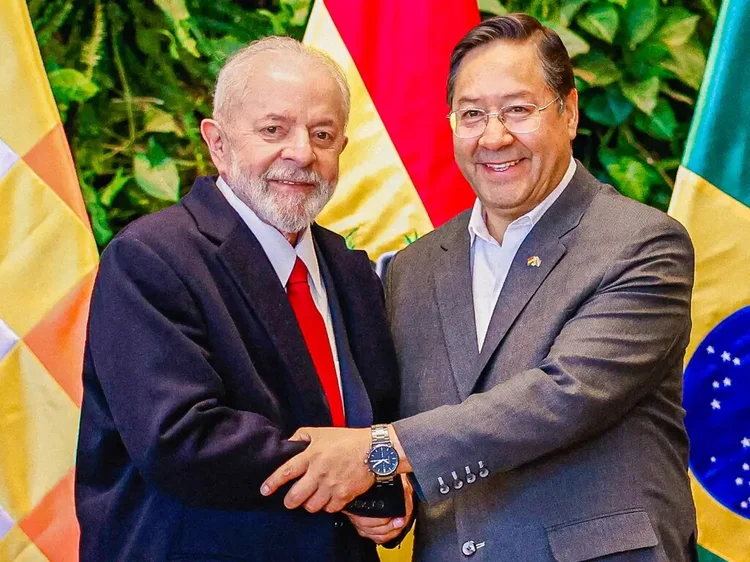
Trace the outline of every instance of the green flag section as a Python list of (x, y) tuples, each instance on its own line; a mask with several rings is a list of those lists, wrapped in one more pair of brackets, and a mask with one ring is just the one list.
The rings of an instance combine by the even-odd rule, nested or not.
[(687, 356), (684, 397), (686, 424), (691, 443), (689, 463), (698, 521), (699, 554), (701, 562), (750, 562), (750, 72), (747, 62), (750, 58), (750, 44), (744, 35), (750, 24), (750, 4), (745, 0), (725, 0), (722, 6), (685, 153), (670, 206), (670, 213), (686, 226), (696, 247), (696, 273), (693, 300), (693, 330)]

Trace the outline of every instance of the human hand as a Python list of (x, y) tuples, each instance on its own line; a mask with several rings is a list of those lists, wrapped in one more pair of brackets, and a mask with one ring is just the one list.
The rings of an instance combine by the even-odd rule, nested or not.
[(359, 516), (344, 511), (360, 536), (372, 540), (377, 544), (384, 544), (394, 539), (399, 536), (403, 529), (410, 521), (413, 514), (413, 488), (408, 478), (404, 475), (399, 475), (402, 479), (405, 498), (406, 511), (404, 517), (386, 518), (376, 518)]
[(261, 486), (261, 494), (267, 496), (277, 491), (280, 486), (296, 478), (300, 478), (291, 488), (284, 498), (284, 505), (291, 510), (301, 506), (311, 513), (323, 510), (330, 513), (341, 511), (351, 500), (369, 489), (375, 482), (374, 476), (364, 461), (371, 445), (371, 432), (369, 428), (300, 428), (289, 440), (309, 442), (308, 448), (279, 467)]

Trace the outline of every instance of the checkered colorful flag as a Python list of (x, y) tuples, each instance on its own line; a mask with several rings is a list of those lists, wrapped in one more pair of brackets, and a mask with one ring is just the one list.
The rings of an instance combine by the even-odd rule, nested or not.
[(0, 562), (53, 561), (77, 561), (78, 530), (73, 507), (73, 471), (80, 405), (82, 358), (86, 318), (98, 257), (63, 128), (50, 89), (24, 0), (4, 0), (0, 18), (0, 77), (0, 295)]

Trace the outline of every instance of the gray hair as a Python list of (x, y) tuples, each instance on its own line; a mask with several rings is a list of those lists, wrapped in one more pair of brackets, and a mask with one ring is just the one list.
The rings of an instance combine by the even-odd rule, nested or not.
[(331, 75), (335, 80), (341, 92), (346, 125), (349, 116), (350, 106), (350, 90), (344, 73), (340, 66), (331, 58), (323, 52), (302, 43), (290, 37), (270, 36), (253, 42), (231, 55), (219, 72), (214, 93), (213, 114), (214, 119), (225, 122), (229, 120), (234, 109), (242, 99), (247, 84), (247, 80), (253, 57), (263, 52), (284, 53), (306, 58), (312, 63), (316, 64), (329, 71)]
[(451, 55), (449, 76), (447, 87), (447, 104), (452, 105), (456, 82), (461, 62), (470, 51), (496, 40), (504, 40), (521, 42), (531, 40), (536, 44), (538, 55), (541, 62), (543, 78), (548, 87), (560, 97), (560, 109), (563, 108), (566, 97), (575, 86), (572, 62), (562, 41), (556, 32), (540, 23), (536, 18), (522, 13), (515, 13), (488, 19), (476, 26), (466, 34), (456, 46)]

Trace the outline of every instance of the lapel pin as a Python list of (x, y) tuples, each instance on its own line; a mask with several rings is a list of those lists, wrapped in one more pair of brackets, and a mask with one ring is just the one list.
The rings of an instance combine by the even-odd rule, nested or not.
[(540, 257), (535, 255), (530, 257), (527, 260), (527, 266), (530, 267), (540, 267), (542, 263)]

